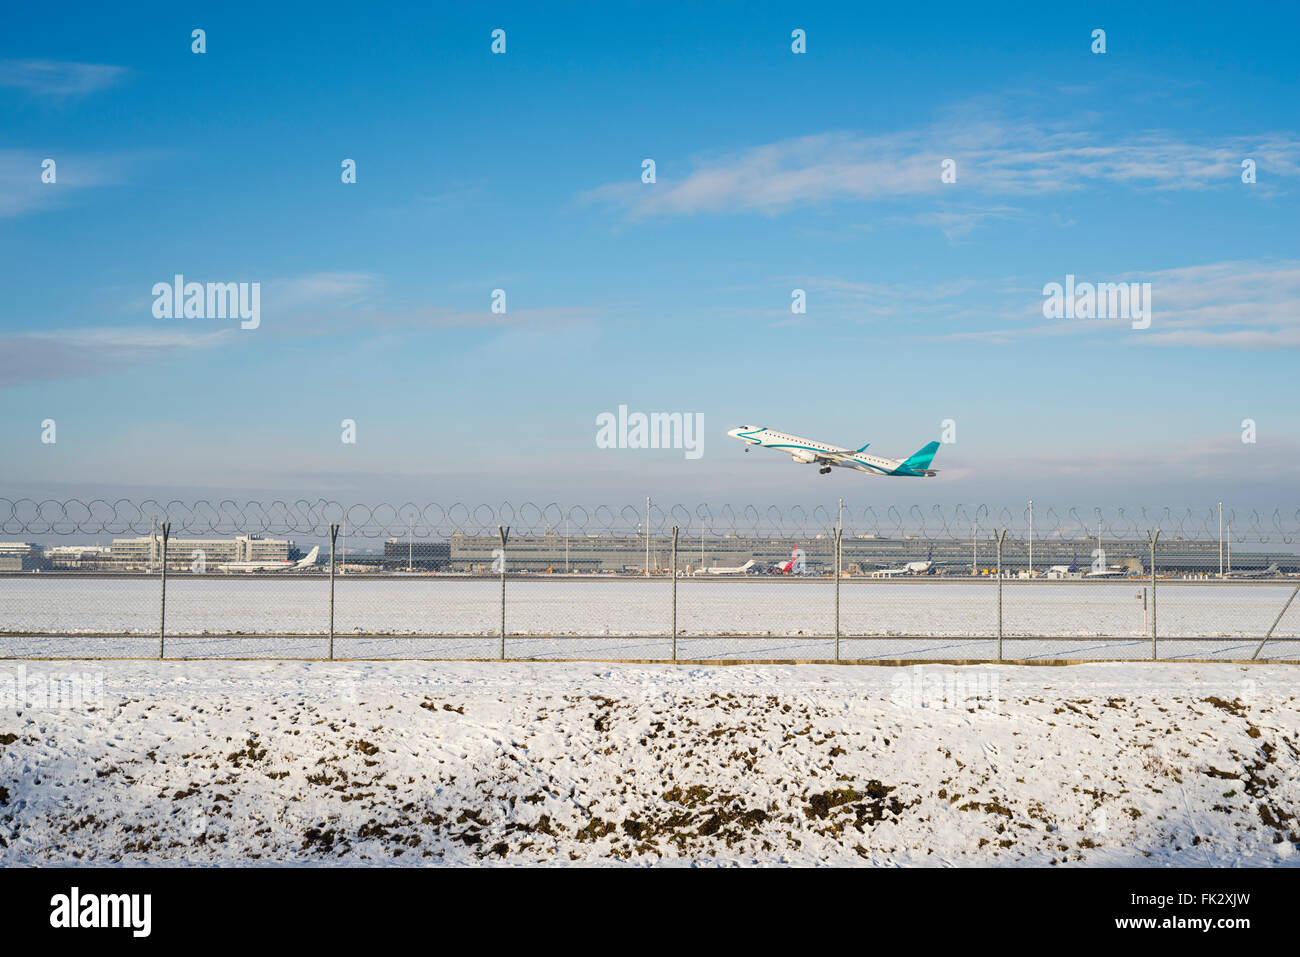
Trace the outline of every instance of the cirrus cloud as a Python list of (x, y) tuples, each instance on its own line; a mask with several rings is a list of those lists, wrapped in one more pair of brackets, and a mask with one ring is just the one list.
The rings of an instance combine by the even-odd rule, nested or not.
[(107, 64), (98, 64), (40, 59), (0, 59), (0, 87), (18, 89), (33, 95), (56, 99), (65, 99), (83, 97), (107, 88), (121, 81), (129, 72), (125, 67)]
[[(694, 157), (690, 171), (674, 180), (670, 163), (659, 163), (660, 182), (650, 188), (638, 182), (605, 184), (582, 194), (583, 201), (614, 208), (631, 221), (678, 216), (751, 212), (777, 214), (800, 207), (840, 202), (878, 202), (941, 194), (940, 167), (944, 159), (955, 158), (963, 195), (1007, 198), (1037, 196), (1103, 183), (1165, 191), (1198, 190), (1238, 183), (1243, 157), (1254, 158), (1275, 182), (1300, 176), (1300, 137), (1291, 132), (1195, 141), (1157, 130), (1122, 139), (1102, 129), (1061, 130), (1049, 124), (965, 117), (879, 135), (831, 132), (792, 138), (731, 152)], [(963, 232), (981, 217), (980, 209), (967, 209), (937, 224)], [(1011, 207), (997, 206), (982, 215), (1004, 218), (1015, 212)]]

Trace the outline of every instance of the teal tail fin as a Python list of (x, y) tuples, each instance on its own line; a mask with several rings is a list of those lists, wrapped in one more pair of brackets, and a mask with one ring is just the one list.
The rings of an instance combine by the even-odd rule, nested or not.
[(906, 459), (902, 464), (901, 468), (916, 471), (925, 471), (929, 469), (932, 461), (939, 447), (940, 443), (936, 441), (932, 441)]

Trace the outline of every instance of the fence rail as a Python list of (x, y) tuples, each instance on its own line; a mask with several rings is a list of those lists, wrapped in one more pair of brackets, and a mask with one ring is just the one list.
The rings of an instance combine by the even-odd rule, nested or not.
[(1015, 507), (963, 504), (919, 506), (831, 505), (781, 507), (756, 505), (668, 505), (649, 500), (648, 507), (640, 505), (477, 504), (346, 504), (335, 501), (216, 501), (44, 500), (0, 498), (0, 535), (149, 535), (164, 521), (172, 522), (174, 538), (197, 535), (284, 534), (325, 538), (330, 524), (339, 524), (349, 535), (367, 539), (407, 536), (494, 535), (498, 526), (510, 526), (516, 536), (555, 533), (567, 526), (573, 534), (644, 534), (666, 536), (675, 525), (686, 535), (790, 538), (832, 534), (837, 527), (850, 537), (939, 539), (969, 537), (972, 529), (1007, 528), (1013, 539), (1033, 533), (1039, 540), (1086, 539), (1100, 534), (1107, 539), (1142, 538), (1146, 530), (1160, 527), (1166, 539), (1218, 540), (1221, 525), (1230, 527), (1235, 541), (1288, 545), (1300, 544), (1300, 510), (1270, 510), (1209, 507)]
[[(0, 574), (0, 657), (587, 658), (658, 660), (740, 658), (847, 660), (1014, 660), (1099, 658), (1300, 660), (1300, 513), (1247, 511), (1221, 509), (1025, 508), (1023, 514), (983, 506), (762, 508), (708, 507), (416, 506), (260, 503), (65, 502), (0, 499), (0, 534), (66, 541), (92, 535), (150, 538), (135, 575), (117, 574), (111, 552), (62, 570), (49, 564)], [(186, 547), (199, 536), (271, 536), (324, 539), (320, 563), (236, 561), (208, 567)], [(622, 563), (623, 574), (566, 573), (573, 539), (588, 545), (586, 562)], [(384, 537), (386, 552), (360, 572), (343, 557), (350, 536), (353, 555)], [(415, 543), (441, 542), (436, 562), (423, 552), (416, 572)]]

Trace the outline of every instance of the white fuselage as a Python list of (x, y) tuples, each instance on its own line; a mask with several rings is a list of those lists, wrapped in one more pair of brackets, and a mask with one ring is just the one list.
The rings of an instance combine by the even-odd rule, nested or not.
[(772, 429), (743, 427), (729, 431), (729, 435), (753, 447), (769, 448), (789, 453), (794, 461), (801, 464), (817, 464), (823, 467), (842, 467), (882, 475), (894, 475), (905, 460), (889, 459), (791, 434), (783, 433)]
[(315, 564), (319, 550), (318, 546), (313, 548), (302, 560), (247, 561), (223, 563), (216, 566), (218, 571), (225, 572), (266, 572), (300, 570), (311, 567)]
[(1128, 572), (1124, 569), (1117, 567), (1109, 567), (1104, 569), (1091, 570), (1084, 574), (1084, 578), (1124, 578), (1128, 577)]
[(894, 577), (904, 575), (918, 575), (928, 573), (933, 566), (931, 560), (910, 562), (900, 567), (880, 569), (871, 573), (871, 577)]
[(738, 566), (712, 566), (699, 569), (695, 574), (719, 575), (734, 575), (738, 574), (743, 575), (756, 563), (752, 559), (742, 565)]

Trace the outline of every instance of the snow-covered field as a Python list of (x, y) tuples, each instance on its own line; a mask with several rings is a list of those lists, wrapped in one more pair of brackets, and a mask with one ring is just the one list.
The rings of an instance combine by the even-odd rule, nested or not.
[(289, 862), (294, 863), (826, 863), (892, 865), (1294, 865), (1300, 861), (1300, 700), (1296, 666), (1120, 663), (1062, 667), (652, 666), (567, 663), (5, 662), (0, 664), (0, 864)]
[[(371, 580), (351, 578), (336, 582), (336, 655), (343, 657), (493, 657), (498, 651), (499, 585), (496, 581), (457, 579)], [(510, 657), (666, 658), (671, 654), (671, 581), (509, 581), (507, 615)], [(214, 577), (169, 580), (167, 611), (169, 655), (324, 657), (325, 639), (284, 635), (321, 635), (328, 630), (328, 581)], [(66, 579), (0, 578), (0, 656), (148, 656), (157, 653), (159, 583), (155, 580)], [(684, 581), (678, 585), (678, 628), (687, 637), (678, 641), (680, 658), (832, 658), (834, 585), (828, 582)], [(840, 655), (850, 658), (996, 658), (996, 584), (932, 582), (846, 582), (841, 589), (841, 629), (845, 639)], [(1008, 658), (1150, 657), (1140, 583), (1008, 583), (1002, 592), (1005, 636), (1054, 636), (1063, 640), (1009, 641), (1003, 652)], [(1156, 594), (1162, 657), (1248, 658), (1293, 589), (1287, 584), (1204, 584), (1161, 582)], [(1300, 638), (1299, 601), (1281, 621), (1275, 636)], [(1283, 641), (1265, 649), (1274, 658), (1300, 657), (1300, 641)], [(31, 637), (98, 633), (139, 635), (133, 638)]]

